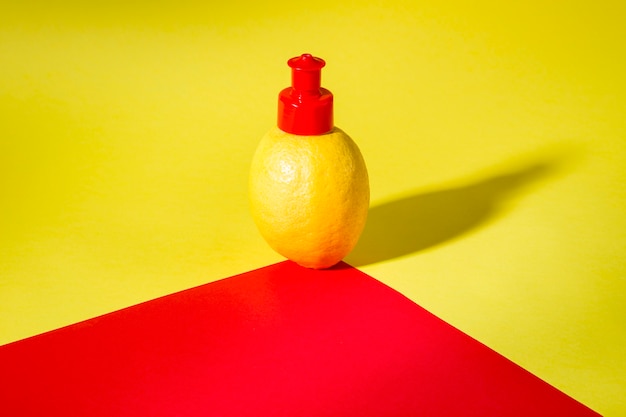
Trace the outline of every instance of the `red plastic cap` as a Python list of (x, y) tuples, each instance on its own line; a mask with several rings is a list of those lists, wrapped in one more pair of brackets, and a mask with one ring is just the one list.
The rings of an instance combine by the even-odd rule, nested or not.
[(323, 59), (314, 57), (309, 53), (288, 60), (288, 64), (292, 69), (292, 86), (285, 89), (279, 93), (278, 110), (278, 127), (285, 132), (300, 135), (319, 135), (330, 132), (333, 128), (333, 96), (331, 92), (321, 87), (321, 69), (326, 65)]

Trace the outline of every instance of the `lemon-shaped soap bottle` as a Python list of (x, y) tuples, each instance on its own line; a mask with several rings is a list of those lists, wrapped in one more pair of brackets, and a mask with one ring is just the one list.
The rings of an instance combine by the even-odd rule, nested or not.
[(292, 72), (292, 85), (279, 93), (278, 108), (278, 124), (263, 137), (252, 160), (249, 183), (249, 193), (252, 216), (262, 236), (275, 251), (302, 266), (317, 269), (328, 268), (338, 263), (355, 247), (365, 225), (369, 203), (369, 185), (367, 169), (359, 148), (347, 134), (333, 125), (333, 94), (321, 86), (321, 71), (326, 61), (308, 54), (287, 60)]

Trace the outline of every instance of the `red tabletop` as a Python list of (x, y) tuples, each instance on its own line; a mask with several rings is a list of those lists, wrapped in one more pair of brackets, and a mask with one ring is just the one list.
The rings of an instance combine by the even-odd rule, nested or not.
[(0, 347), (0, 416), (136, 416), (419, 416), (592, 416), (596, 413), (435, 316), (377, 280), (344, 263), (325, 271), (309, 270), (287, 261), (167, 296)]

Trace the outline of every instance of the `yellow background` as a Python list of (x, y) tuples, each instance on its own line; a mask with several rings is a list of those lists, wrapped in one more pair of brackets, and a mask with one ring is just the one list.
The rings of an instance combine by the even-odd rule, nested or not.
[(247, 169), (258, 140), (275, 122), (277, 92), (290, 82), (286, 59), (308, 51), (327, 60), (322, 83), (335, 94), (335, 122), (358, 142), (369, 166), (372, 195), (370, 222), (358, 247), (347, 260), (604, 415), (626, 416), (626, 214), (626, 58), (625, 2), (598, 1), (450, 2), (432, 1), (293, 1), (285, 2), (125, 2), (15, 2), (2, 5), (0, 16), (0, 345), (165, 294), (280, 261), (259, 236), (247, 211)]

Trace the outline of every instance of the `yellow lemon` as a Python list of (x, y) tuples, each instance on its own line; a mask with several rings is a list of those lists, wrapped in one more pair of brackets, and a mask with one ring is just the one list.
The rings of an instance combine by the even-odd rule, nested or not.
[(333, 266), (346, 256), (356, 244), (365, 224), (369, 203), (369, 180), (364, 160), (358, 147), (348, 135), (336, 127), (326, 135), (304, 136), (287, 133), (276, 127), (263, 137), (253, 158), (250, 174), (250, 199), (252, 215), (263, 237), (275, 251), (305, 267), (320, 269)]

